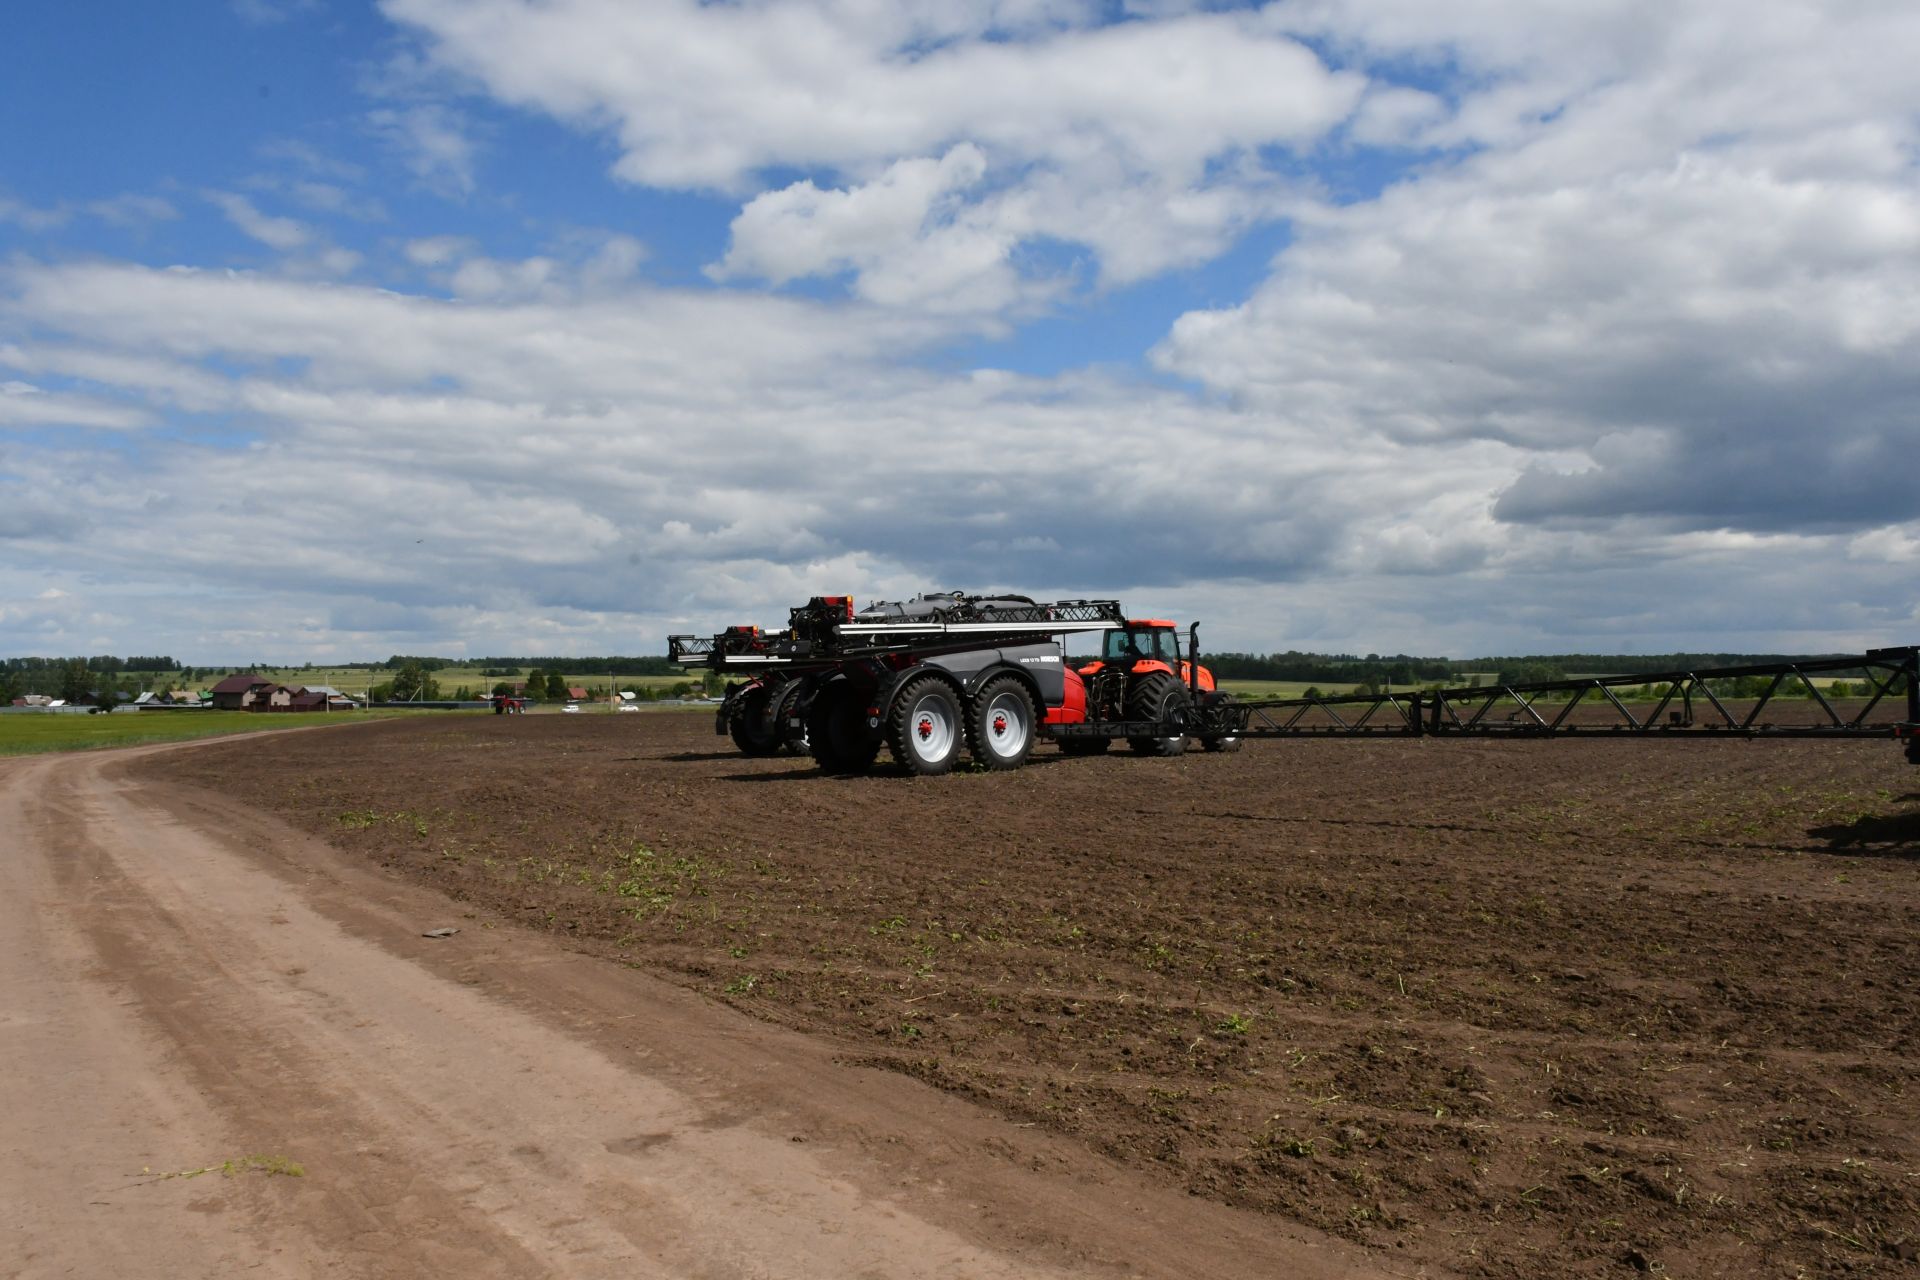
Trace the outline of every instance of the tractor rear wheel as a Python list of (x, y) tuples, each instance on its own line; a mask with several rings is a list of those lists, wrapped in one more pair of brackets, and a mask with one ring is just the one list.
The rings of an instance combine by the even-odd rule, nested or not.
[(871, 767), (879, 746), (868, 731), (863, 707), (851, 687), (837, 683), (820, 690), (809, 705), (805, 716), (810, 754), (822, 771), (832, 774), (865, 774)]
[(781, 737), (770, 717), (770, 705), (776, 698), (777, 691), (761, 686), (744, 693), (728, 710), (728, 731), (739, 750), (746, 756), (761, 757), (779, 754), (782, 744)]
[(1036, 714), (1033, 700), (1022, 680), (1011, 675), (1001, 675), (988, 680), (973, 699), (967, 724), (968, 744), (973, 760), (990, 770), (1010, 770), (1020, 767), (1027, 759), (1034, 745)]
[(924, 675), (910, 679), (895, 697), (887, 729), (887, 742), (894, 757), (910, 771), (923, 777), (948, 774), (957, 758), (964, 732), (959, 700), (951, 686), (938, 676)]
[[(1169, 672), (1155, 672), (1139, 679), (1129, 691), (1126, 702), (1128, 720), (1186, 724), (1190, 704), (1188, 692)], [(1159, 757), (1177, 757), (1185, 752), (1186, 743), (1184, 732), (1166, 736), (1128, 738), (1129, 747), (1137, 754)]]

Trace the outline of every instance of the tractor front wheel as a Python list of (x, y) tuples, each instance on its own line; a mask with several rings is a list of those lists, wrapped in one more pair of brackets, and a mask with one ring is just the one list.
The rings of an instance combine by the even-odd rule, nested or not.
[[(1155, 672), (1139, 679), (1129, 692), (1126, 701), (1127, 719), (1135, 721), (1147, 721), (1184, 726), (1189, 718), (1190, 701), (1187, 690), (1167, 672)], [(1187, 745), (1184, 731), (1165, 736), (1128, 738), (1129, 747), (1137, 754), (1168, 758), (1183, 754)]]

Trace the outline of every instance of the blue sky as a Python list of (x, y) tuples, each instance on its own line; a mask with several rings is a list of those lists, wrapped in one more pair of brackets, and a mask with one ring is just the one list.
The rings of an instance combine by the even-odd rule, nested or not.
[(1118, 595), (1143, 611), (1205, 619), (1212, 646), (1460, 653), (1612, 649), (1840, 649), (1919, 636), (1920, 500), (1908, 482), (1920, 382), (1920, 94), (1905, 69), (1920, 23), (1904, 4), (1472, 4), (837, 0), (376, 0), (215, 0), (193, 5), (32, 6), (10, 25), (0, 166), (0, 653), (167, 652), (202, 661), (660, 649), (666, 632), (778, 617), (798, 597), (961, 588)]

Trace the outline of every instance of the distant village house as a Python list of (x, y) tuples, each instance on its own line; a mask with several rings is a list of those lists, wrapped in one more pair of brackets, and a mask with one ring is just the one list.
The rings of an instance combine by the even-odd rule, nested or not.
[(354, 700), (330, 686), (310, 686), (295, 688), (272, 681), (251, 672), (227, 677), (210, 690), (215, 709), (269, 712), (323, 712), (355, 709), (358, 705)]
[(272, 681), (253, 673), (244, 673), (227, 677), (214, 685), (211, 691), (214, 708), (220, 710), (268, 710), (275, 692), (281, 695), (281, 706), (291, 702), (291, 691)]

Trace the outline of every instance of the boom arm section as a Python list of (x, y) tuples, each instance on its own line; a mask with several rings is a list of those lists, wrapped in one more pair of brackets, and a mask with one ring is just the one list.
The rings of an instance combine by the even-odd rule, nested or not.
[[(1327, 736), (1475, 736), (1516, 738), (1646, 736), (1666, 738), (1905, 738), (1909, 760), (1920, 761), (1920, 646), (1874, 649), (1865, 654), (1782, 663), (1434, 690), (1287, 699), (1221, 700), (1201, 709), (1198, 718), (1206, 733), (1261, 738)], [(1871, 692), (1864, 706), (1848, 715), (1832, 704), (1813, 676), (1861, 676)], [(1711, 682), (1754, 677), (1767, 683), (1744, 714), (1729, 708)], [(1787, 689), (1805, 690), (1792, 723), (1761, 719)], [(1639, 715), (1616, 691), (1650, 686), (1661, 691), (1651, 709)], [(1597, 714), (1574, 717), (1583, 705)]]

